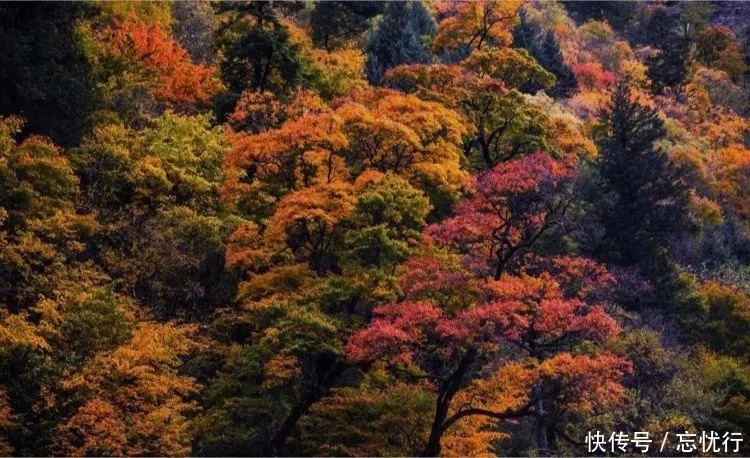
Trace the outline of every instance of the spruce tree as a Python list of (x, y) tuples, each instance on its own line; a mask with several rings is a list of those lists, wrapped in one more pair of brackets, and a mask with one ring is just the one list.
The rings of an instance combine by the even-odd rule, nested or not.
[(519, 23), (513, 28), (513, 46), (523, 48), (530, 51), (540, 33), (539, 27), (535, 23), (528, 20), (526, 12), (522, 10), (519, 13)]
[(540, 64), (556, 76), (557, 80), (556, 84), (548, 91), (550, 96), (557, 98), (570, 97), (578, 88), (578, 83), (571, 69), (564, 63), (563, 56), (556, 38), (552, 31), (548, 31), (544, 40), (540, 45), (536, 57)]
[(91, 13), (92, 5), (37, 2), (13, 2), (0, 4), (0, 115), (20, 115), (26, 119), (23, 134), (40, 134), (50, 137), (54, 142), (63, 146), (74, 146), (91, 129), (92, 117), (98, 103), (92, 71), (76, 36), (76, 22)]
[(687, 214), (688, 188), (680, 178), (680, 170), (670, 162), (666, 154), (655, 147), (654, 143), (666, 135), (666, 129), (656, 110), (640, 104), (631, 97), (629, 83), (622, 81), (617, 86), (609, 106), (601, 118), (607, 133), (599, 141), (600, 153), (598, 168), (602, 194), (598, 205), (599, 215), (604, 227), (604, 234), (598, 249), (600, 256), (607, 260), (631, 265), (640, 260), (648, 260), (665, 247), (669, 239), (685, 232), (689, 225)]
[(424, 6), (419, 0), (414, 2), (396, 2), (388, 3), (380, 23), (373, 33), (368, 43), (367, 50), (366, 75), (373, 84), (379, 84), (385, 72), (389, 69), (402, 64), (417, 63), (428, 63), (431, 59), (431, 53), (425, 42), (425, 37), (434, 35), (436, 27), (434, 21)]
[(216, 23), (213, 9), (208, 2), (174, 2), (171, 9), (174, 22), (173, 29), (174, 38), (189, 52), (192, 62), (210, 65), (215, 55), (214, 44), (212, 40)]
[(377, 1), (317, 1), (310, 15), (311, 37), (314, 44), (324, 48), (329, 51), (336, 48), (350, 40), (356, 39), (368, 29), (372, 18), (384, 11), (385, 3)]
[(665, 43), (659, 54), (647, 60), (648, 67), (647, 71), (647, 75), (652, 81), (652, 90), (656, 93), (662, 93), (668, 88), (679, 87), (684, 81), (687, 75), (690, 50), (690, 45), (689, 41), (676, 35), (673, 35), (665, 40)]
[(655, 9), (644, 25), (644, 30), (641, 38), (645, 44), (656, 48), (656, 54), (647, 59), (648, 70), (647, 74), (652, 81), (652, 90), (657, 93), (662, 93), (666, 89), (680, 86), (687, 76), (690, 57), (690, 41), (679, 33), (678, 17), (672, 14), (664, 7)]
[(219, 66), (221, 77), (227, 88), (227, 92), (217, 100), (217, 117), (221, 120), (233, 109), (242, 92), (246, 90), (270, 91), (283, 94), (301, 83), (301, 69), (302, 65), (298, 47), (290, 41), (289, 32), (277, 17), (277, 10), (293, 8), (297, 5), (284, 3), (277, 6), (269, 2), (228, 2), (217, 5), (218, 11), (228, 17), (226, 23), (222, 24), (217, 31), (217, 39), (223, 59)]
[[(565, 98), (573, 94), (578, 88), (578, 83), (571, 69), (566, 65), (556, 37), (552, 31), (547, 32), (543, 40), (539, 40), (541, 33), (537, 25), (527, 19), (526, 14), (522, 11), (520, 15), (520, 21), (514, 30), (514, 46), (524, 48), (547, 70), (556, 76), (556, 84), (546, 92), (554, 98)], [(542, 88), (537, 84), (531, 83), (525, 85), (521, 88), (524, 92), (533, 93)]]

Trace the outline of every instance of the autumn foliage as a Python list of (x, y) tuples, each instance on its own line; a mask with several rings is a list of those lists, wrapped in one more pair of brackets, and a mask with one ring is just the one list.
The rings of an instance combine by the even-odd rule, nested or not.
[(181, 110), (188, 110), (197, 105), (206, 105), (219, 90), (221, 86), (213, 69), (200, 64), (193, 64), (186, 50), (166, 33), (158, 23), (143, 22), (134, 17), (129, 17), (103, 30), (100, 37), (110, 57), (142, 68), (151, 75), (154, 80), (153, 94), (160, 101), (170, 108)]
[[(584, 456), (587, 433), (648, 432), (653, 440), (648, 455), (675, 455), (677, 433), (750, 432), (750, 170), (746, 8), (721, 2), (412, 1), (404, 2), (176, 2), (0, 3), (0, 456)], [(737, 453), (750, 455), (747, 439)]]
[[(420, 259), (408, 264), (402, 282), (406, 300), (376, 307), (371, 325), (352, 336), (347, 348), (350, 356), (358, 360), (383, 360), (395, 370), (433, 381), (438, 394), (434, 422), (423, 453), (440, 454), (441, 439), (457, 421), (476, 415), (505, 420), (541, 412), (545, 403), (560, 404), (559, 408), (587, 410), (620, 401), (624, 393), (618, 378), (629, 371), (628, 361), (605, 353), (592, 357), (565, 353), (563, 342), (580, 341), (603, 342), (619, 333), (619, 327), (600, 304), (588, 303), (594, 293), (584, 286), (597, 282), (597, 288), (606, 288), (612, 278), (599, 268), (585, 268), (579, 261), (562, 259), (551, 263), (534, 259), (531, 253), (536, 241), (563, 214), (566, 204), (564, 182), (573, 178), (573, 166), (539, 153), (508, 162), (479, 175), (474, 184), (474, 196), (456, 207), (456, 215), (442, 223), (426, 228), (428, 236), (460, 256), (460, 264), (448, 270), (440, 260)], [(510, 348), (518, 348), (520, 359), (514, 362), (498, 356)], [(478, 375), (485, 365), (495, 372), (487, 378)], [(568, 287), (574, 280), (579, 289)], [(475, 387), (485, 395), (471, 392)]]

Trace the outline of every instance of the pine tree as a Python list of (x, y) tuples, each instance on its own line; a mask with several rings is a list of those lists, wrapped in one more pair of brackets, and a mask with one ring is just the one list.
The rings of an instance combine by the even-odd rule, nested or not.
[(424, 37), (433, 35), (435, 31), (435, 24), (429, 13), (421, 2), (394, 2), (387, 5), (381, 21), (377, 28), (373, 33), (367, 47), (367, 55), (366, 71), (368, 79), (373, 83), (379, 84), (386, 70), (402, 64), (415, 63), (425, 63), (430, 61), (431, 57), (430, 51), (424, 41)]
[(631, 25), (639, 10), (639, 6), (637, 2), (626, 2), (590, 0), (581, 0), (583, 1), (564, 2), (564, 6), (569, 12), (572, 17), (578, 24), (582, 24), (590, 20), (605, 21), (609, 23), (615, 30), (623, 32)]
[(556, 84), (548, 91), (550, 96), (557, 98), (561, 98), (568, 97), (578, 89), (578, 83), (571, 69), (564, 63), (563, 56), (556, 38), (552, 31), (548, 31), (545, 38), (541, 43), (540, 48), (536, 53), (535, 57), (545, 68), (556, 76), (557, 80)]
[(608, 109), (601, 118), (608, 132), (600, 142), (599, 176), (601, 180), (602, 198), (598, 205), (605, 232), (598, 250), (603, 258), (626, 264), (632, 264), (639, 260), (649, 260), (669, 239), (688, 229), (687, 211), (688, 189), (680, 179), (680, 170), (670, 162), (665, 153), (655, 148), (654, 143), (666, 134), (666, 129), (656, 110), (640, 104), (632, 98), (628, 83), (621, 80), (615, 91)]
[(276, 7), (268, 2), (232, 2), (221, 4), (216, 8), (230, 18), (219, 27), (217, 37), (223, 58), (219, 67), (222, 79), (229, 90), (218, 103), (217, 112), (219, 119), (223, 119), (226, 114), (232, 111), (242, 92), (246, 90), (271, 91), (277, 93), (283, 93), (297, 86), (301, 81), (301, 60), (298, 47), (291, 42), (288, 31), (277, 17), (277, 8), (288, 7), (286, 3)]
[(22, 115), (25, 119), (24, 134), (35, 133), (50, 137), (54, 142), (63, 146), (73, 146), (91, 129), (91, 116), (96, 107), (97, 99), (90, 65), (77, 43), (75, 27), (76, 21), (88, 11), (89, 7), (83, 4), (68, 5), (60, 3), (19, 3), (0, 4), (0, 115)]
[(683, 83), (688, 73), (688, 69), (687, 64), (689, 60), (690, 43), (681, 37), (675, 36), (668, 38), (660, 54), (647, 60), (648, 67), (647, 74), (652, 81), (652, 90), (656, 93), (661, 93), (667, 88), (676, 87)]
[(385, 5), (383, 2), (371, 1), (323, 1), (316, 2), (310, 16), (311, 38), (316, 46), (321, 46), (329, 51), (345, 44), (347, 40), (355, 40), (368, 29), (373, 17), (382, 13)]
[(522, 10), (519, 13), (519, 22), (513, 30), (513, 47), (521, 47), (530, 51), (537, 37), (540, 33), (538, 26), (534, 23), (528, 20), (526, 12)]
[[(557, 98), (563, 98), (568, 97), (578, 89), (578, 83), (571, 69), (566, 65), (556, 37), (552, 31), (548, 31), (542, 41), (538, 38), (541, 32), (536, 24), (528, 20), (525, 13), (521, 12), (520, 21), (514, 30), (514, 46), (524, 48), (547, 70), (554, 74), (557, 80), (555, 85), (547, 91), (550, 96)], [(523, 85), (522, 91), (532, 93), (538, 91), (542, 87), (535, 83)]]
[(647, 60), (648, 69), (647, 74), (652, 81), (652, 90), (657, 93), (662, 93), (665, 89), (680, 86), (687, 76), (690, 57), (690, 41), (684, 37), (679, 32), (678, 18), (672, 15), (664, 8), (656, 8), (644, 25), (643, 39), (646, 44), (656, 47), (659, 51)]

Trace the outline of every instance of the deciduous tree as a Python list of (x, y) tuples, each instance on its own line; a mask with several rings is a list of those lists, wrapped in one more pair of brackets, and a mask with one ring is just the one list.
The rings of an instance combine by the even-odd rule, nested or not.
[(437, 32), (432, 46), (438, 53), (452, 50), (465, 52), (467, 54), (474, 50), (479, 50), (486, 46), (508, 46), (512, 41), (512, 30), (518, 19), (518, 13), (521, 5), (521, 1), (505, 1), (485, 0), (474, 2), (457, 2), (449, 0), (437, 3), (440, 19)]
[(558, 223), (571, 203), (569, 188), (575, 176), (575, 168), (572, 163), (555, 161), (545, 153), (538, 152), (523, 158), (497, 165), (492, 169), (477, 176), (474, 183), (474, 193), (472, 197), (462, 202), (456, 207), (454, 216), (429, 228), (427, 233), (442, 243), (453, 247), (468, 257), (472, 266), (499, 279), (503, 273), (517, 266), (518, 259), (543, 235)]
[(705, 66), (726, 72), (735, 83), (740, 82), (745, 70), (745, 64), (740, 44), (737, 40), (733, 32), (727, 26), (713, 26), (707, 28), (699, 33), (696, 38), (695, 49), (695, 58)]
[[(554, 428), (554, 416), (568, 409), (585, 411), (617, 402), (624, 393), (618, 378), (629, 370), (627, 361), (605, 353), (593, 356), (568, 354), (558, 346), (562, 342), (601, 341), (617, 332), (617, 325), (600, 306), (587, 305), (575, 296), (566, 299), (554, 278), (545, 274), (540, 277), (512, 276), (479, 284), (473, 301), (456, 310), (447, 309), (437, 295), (430, 300), (410, 299), (408, 291), (415, 287), (423, 298), (429, 290), (418, 284), (404, 284), (408, 296), (404, 302), (388, 304), (376, 309), (374, 319), (368, 327), (354, 335), (348, 345), (349, 355), (358, 360), (382, 360), (396, 373), (414, 379), (425, 379), (433, 384), (436, 394), (433, 419), (423, 455), (436, 456), (441, 452), (441, 439), (454, 426), (472, 417), (486, 417), (498, 420), (529, 416), (537, 418), (539, 454), (549, 452), (547, 428)], [(516, 358), (498, 357), (507, 344), (522, 349)], [(483, 434), (479, 428), (468, 434)]]
[[(464, 139), (464, 152), (473, 167), (480, 169), (490, 168), (496, 164), (536, 150), (547, 150), (549, 145), (544, 133), (546, 120), (543, 113), (526, 103), (521, 93), (516, 90), (509, 90), (500, 79), (487, 76), (481, 77), (458, 66), (435, 65), (427, 66), (416, 65), (399, 67), (389, 72), (386, 78), (390, 86), (409, 92), (413, 92), (426, 99), (437, 100), (462, 112), (472, 127), (471, 135)], [(513, 68), (506, 68), (511, 73)], [(502, 66), (496, 70), (502, 71)]]

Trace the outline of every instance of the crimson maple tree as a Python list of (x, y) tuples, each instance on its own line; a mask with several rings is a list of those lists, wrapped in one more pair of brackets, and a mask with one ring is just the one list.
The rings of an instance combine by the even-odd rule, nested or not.
[(478, 174), (474, 180), (474, 195), (457, 205), (453, 217), (427, 228), (427, 234), (466, 255), (467, 261), (483, 272), (489, 272), (497, 280), (527, 250), (546, 232), (559, 223), (572, 201), (570, 187), (575, 177), (575, 166), (571, 158), (561, 161), (555, 160), (545, 153), (538, 152), (517, 160), (499, 164), (489, 171)]
[(541, 152), (499, 165), (475, 178), (473, 195), (458, 205), (453, 217), (425, 229), (434, 251), (452, 253), (410, 260), (402, 277), (403, 300), (376, 307), (373, 321), (350, 339), (347, 347), (350, 357), (360, 361), (383, 360), (392, 370), (412, 378), (429, 380), (435, 389), (436, 399), (432, 425), (422, 453), (430, 457), (440, 454), (442, 437), (455, 423), (476, 415), (502, 420), (528, 416), (536, 418), (540, 454), (547, 453), (547, 428), (554, 428), (555, 416), (569, 409), (580, 410), (617, 403), (625, 393), (618, 379), (630, 370), (628, 361), (605, 352), (577, 352), (569, 350), (583, 343), (601, 344), (619, 332), (619, 327), (595, 294), (615, 281), (604, 268), (590, 261), (567, 258), (552, 259), (534, 256), (528, 251), (560, 218), (569, 202), (565, 189), (576, 174), (571, 162), (555, 160)]

